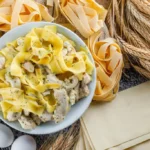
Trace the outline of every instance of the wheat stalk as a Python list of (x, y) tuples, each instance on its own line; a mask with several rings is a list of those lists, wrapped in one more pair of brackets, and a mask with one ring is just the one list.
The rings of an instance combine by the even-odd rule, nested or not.
[[(150, 61), (140, 58), (138, 57), (140, 56), (134, 57), (133, 57), (134, 55), (132, 50), (133, 50), (133, 49), (132, 45), (126, 44), (128, 43), (123, 42), (120, 37), (118, 37), (119, 43), (121, 43), (122, 46), (124, 51), (128, 53), (128, 54), (132, 56), (132, 60), (129, 56), (129, 59), (127, 55), (127, 57), (130, 63), (135, 69), (137, 71), (144, 76), (148, 78), (150, 78)], [(138, 64), (138, 66), (134, 64), (133, 63), (133, 62), (137, 64)], [(139, 67), (140, 65), (144, 68)], [(132, 48), (131, 50), (130, 48), (131, 46)]]
[(140, 11), (148, 15), (149, 17), (150, 15), (150, 2), (149, 2), (145, 0), (131, 0)]
[(142, 75), (148, 78), (149, 80), (150, 78), (150, 72), (149, 72), (146, 70), (140, 67), (133, 64), (131, 64), (135, 70), (141, 74)]
[(142, 15), (137, 9), (131, 1), (127, 0), (126, 7), (126, 16), (129, 16), (127, 17), (126, 17), (128, 22), (129, 22), (132, 27), (133, 28), (146, 40), (149, 42), (150, 42), (150, 36), (146, 36), (147, 34), (150, 35), (150, 23), (149, 19)]
[(73, 148), (77, 141), (79, 137), (80, 123), (78, 120), (77, 122), (72, 125), (68, 130), (64, 131), (61, 131), (58, 135), (57, 133), (57, 137), (55, 134), (53, 138), (51, 138), (51, 136), (46, 140), (40, 148), (39, 150), (69, 150)]
[(144, 59), (139, 59), (139, 61), (142, 67), (146, 69), (146, 70), (150, 72), (150, 61), (148, 61)]
[(74, 124), (74, 128), (73, 126), (70, 130), (70, 132), (67, 132), (66, 139), (64, 143), (63, 149), (66, 150), (70, 150), (75, 144), (78, 140), (79, 138), (79, 134), (80, 136), (79, 132), (80, 128), (79, 127), (80, 124), (79, 123), (77, 127), (77, 124)]
[[(123, 31), (120, 32), (123, 32), (125, 37), (126, 37), (127, 42), (129, 42), (129, 43), (134, 45), (135, 46), (139, 47), (140, 48), (149, 48), (150, 46), (150, 45), (145, 42), (146, 41), (142, 39), (137, 33), (133, 31), (128, 27), (126, 27), (125, 22), (124, 20), (126, 19), (124, 17), (125, 16), (120, 16), (119, 7), (119, 6), (116, 0), (115, 1), (115, 7), (116, 17), (116, 21), (120, 27), (120, 29), (121, 27)], [(121, 19), (122, 18), (123, 18), (125, 19), (122, 19), (122, 22)]]
[(107, 10), (109, 8), (110, 4), (110, 0), (97, 0), (97, 4), (98, 2), (101, 6), (102, 4)]
[(119, 44), (120, 42), (122, 46), (124, 51), (129, 54), (136, 57), (141, 58), (148, 60), (150, 60), (150, 53), (148, 49), (144, 49), (135, 47), (136, 46), (131, 45), (122, 39), (120, 36), (116, 35), (116, 37), (119, 42)]
[(109, 9), (107, 14), (106, 23), (109, 30), (110, 36), (113, 37), (114, 35), (114, 30), (113, 32), (114, 26), (113, 28), (112, 17), (111, 19), (112, 15), (111, 9)]
[(127, 4), (126, 2), (127, 6), (128, 7), (126, 7), (129, 13), (130, 11), (132, 16), (133, 15), (136, 19), (136, 21), (140, 24), (146, 26), (143, 28), (147, 27), (146, 28), (148, 31), (150, 28), (150, 22), (149, 18), (148, 18), (140, 12), (137, 8), (131, 1), (132, 0), (127, 0)]
[[(114, 5), (116, 20), (117, 23), (119, 28), (120, 28), (120, 33), (122, 36), (122, 31), (124, 35), (129, 43), (135, 45), (133, 46), (138, 46), (140, 48), (149, 48), (150, 46), (150, 45), (145, 42), (138, 34), (134, 32), (129, 28), (127, 28), (124, 22), (124, 19), (120, 19), (123, 18), (123, 16), (121, 18), (121, 16), (120, 15), (118, 2), (115, 0), (114, 1)], [(114, 34), (115, 34), (115, 28), (113, 27), (115, 24), (114, 22), (112, 26), (112, 24), (113, 20), (112, 22), (112, 16), (111, 12), (113, 8), (112, 9), (112, 5), (110, 10), (109, 8), (107, 19), (106, 17), (106, 21), (110, 32), (111, 36)], [(122, 16), (123, 14), (122, 12)]]
[(54, 134), (54, 135), (49, 137), (44, 141), (39, 150), (49, 150), (49, 147), (46, 145), (52, 145), (56, 140), (58, 136), (58, 133)]
[(113, 8), (112, 10), (113, 4), (113, 0), (112, 0), (109, 8), (107, 13), (106, 22), (107, 26), (109, 30), (110, 36), (113, 37), (114, 37), (114, 26), (113, 13)]

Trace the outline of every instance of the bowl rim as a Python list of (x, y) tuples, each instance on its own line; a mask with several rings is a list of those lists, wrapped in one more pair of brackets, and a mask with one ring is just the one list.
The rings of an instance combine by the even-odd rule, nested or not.
[[(95, 65), (94, 60), (90, 51), (86, 44), (83, 41), (79, 36), (69, 29), (61, 25), (56, 23), (40, 21), (41, 22), (30, 22), (16, 27), (10, 30), (6, 33), (0, 38), (0, 50), (2, 47), (6, 46), (6, 41), (4, 45), (4, 46), (1, 46), (3, 39), (7, 39), (8, 36), (12, 34), (22, 30), (24, 28), (26, 28), (31, 25), (32, 26), (33, 26), (28, 32), (33, 28), (38, 27), (43, 27), (47, 25), (55, 25), (57, 27), (61, 28), (70, 34), (81, 42), (86, 48), (88, 52), (88, 56), (89, 56), (94, 66), (92, 77), (92, 93), (85, 98), (85, 100), (88, 100), (89, 96), (91, 98), (86, 104), (84, 108), (80, 111), (80, 115), (78, 115), (68, 123), (62, 127), (60, 127), (57, 129), (49, 132), (37, 133), (32, 130), (37, 130), (36, 129), (30, 130), (18, 129), (16, 125), (11, 124), (11, 122), (9, 122), (3, 118), (1, 111), (0, 114), (0, 120), (1, 120), (6, 124), (12, 128), (18, 131), (29, 134), (36, 135), (43, 135), (55, 133), (66, 128), (70, 126), (80, 118), (88, 108), (90, 104), (92, 101), (93, 95), (94, 97), (94, 93), (96, 86), (96, 69)], [(27, 34), (23, 34), (20, 36), (24, 36)], [(61, 121), (63, 122), (66, 120)], [(40, 124), (39, 128), (41, 126)], [(16, 39), (15, 37), (14, 40)], [(69, 114), (70, 110), (68, 113)], [(20, 37), (19, 35), (18, 37)], [(44, 124), (46, 124), (45, 122)]]

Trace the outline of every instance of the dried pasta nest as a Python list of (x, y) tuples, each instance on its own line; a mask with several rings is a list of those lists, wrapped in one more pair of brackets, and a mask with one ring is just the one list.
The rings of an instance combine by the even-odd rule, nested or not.
[(127, 58), (131, 66), (142, 75), (148, 78), (150, 78), (150, 1), (148, 0), (125, 0), (127, 1), (121, 0), (123, 1), (117, 0), (113, 0), (107, 14), (106, 23), (108, 27), (109, 31), (111, 35), (112, 36), (116, 38), (122, 48), (124, 56)]
[(23, 1), (17, 0), (2, 0), (4, 1), (0, 1), (0, 31), (2, 31), (6, 32), (15, 27), (22, 24), (29, 22), (34, 22), (43, 20), (48, 21), (52, 21), (55, 19), (48, 13), (48, 9), (43, 5), (34, 1), (28, 0), (21, 0)]
[(120, 79), (122, 74), (123, 62), (122, 54), (120, 48), (116, 42), (115, 39), (111, 38), (110, 37), (106, 26), (104, 23), (104, 27), (98, 32), (94, 34), (88, 38), (88, 46), (93, 56), (95, 62), (97, 73), (97, 81), (95, 93), (93, 99), (93, 100), (100, 101), (109, 101), (115, 98), (117, 93), (119, 89), (119, 85)]

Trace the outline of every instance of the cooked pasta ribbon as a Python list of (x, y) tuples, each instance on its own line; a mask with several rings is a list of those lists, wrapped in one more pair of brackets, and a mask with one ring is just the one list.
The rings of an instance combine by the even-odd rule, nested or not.
[[(72, 41), (63, 35), (57, 32), (57, 27), (52, 25), (39, 28), (33, 28), (28, 34), (13, 41), (7, 44), (5, 48), (0, 51), (0, 59), (4, 60), (4, 64), (0, 69), (0, 95), (2, 98), (0, 104), (5, 119), (7, 116), (8, 112), (21, 112), (25, 110), (32, 113), (37, 115), (41, 115), (46, 109), (49, 113), (53, 113), (55, 109), (58, 101), (54, 98), (52, 89), (57, 89), (63, 86), (61, 82), (49, 81), (47, 79), (48, 74), (59, 74), (63, 73), (68, 72), (72, 73), (78, 76), (81, 81), (82, 79), (82, 75), (86, 72), (91, 75), (93, 71), (93, 65), (90, 60), (88, 56), (85, 48), (81, 48), (81, 50), (77, 51), (75, 49), (76, 44)], [(67, 42), (71, 45), (72, 49), (72, 53), (68, 55), (64, 56), (62, 52), (64, 49), (64, 43)], [(49, 91), (49, 94), (43, 96), (43, 93)], [(48, 69), (50, 73), (47, 73), (46, 69)], [(29, 4), (34, 4), (33, 1)], [(38, 7), (35, 8), (38, 10)]]

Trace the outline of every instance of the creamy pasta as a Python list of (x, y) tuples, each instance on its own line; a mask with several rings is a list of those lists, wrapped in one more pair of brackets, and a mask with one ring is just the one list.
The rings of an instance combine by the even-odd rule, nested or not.
[(7, 44), (0, 52), (0, 102), (1, 110), (5, 119), (9, 121), (14, 121), (18, 120), (21, 125), (24, 129), (30, 129), (34, 128), (42, 122), (44, 122), (52, 120), (56, 122), (56, 123), (62, 121), (68, 112), (70, 108), (70, 106), (75, 104), (78, 100), (86, 96), (88, 96), (89, 92), (88, 85), (90, 82), (93, 69), (93, 65), (86, 52), (83, 47), (78, 51), (76, 51), (76, 45), (74, 42), (63, 35), (57, 32), (57, 26), (46, 26), (39, 28), (33, 28), (28, 34), (13, 41)]

